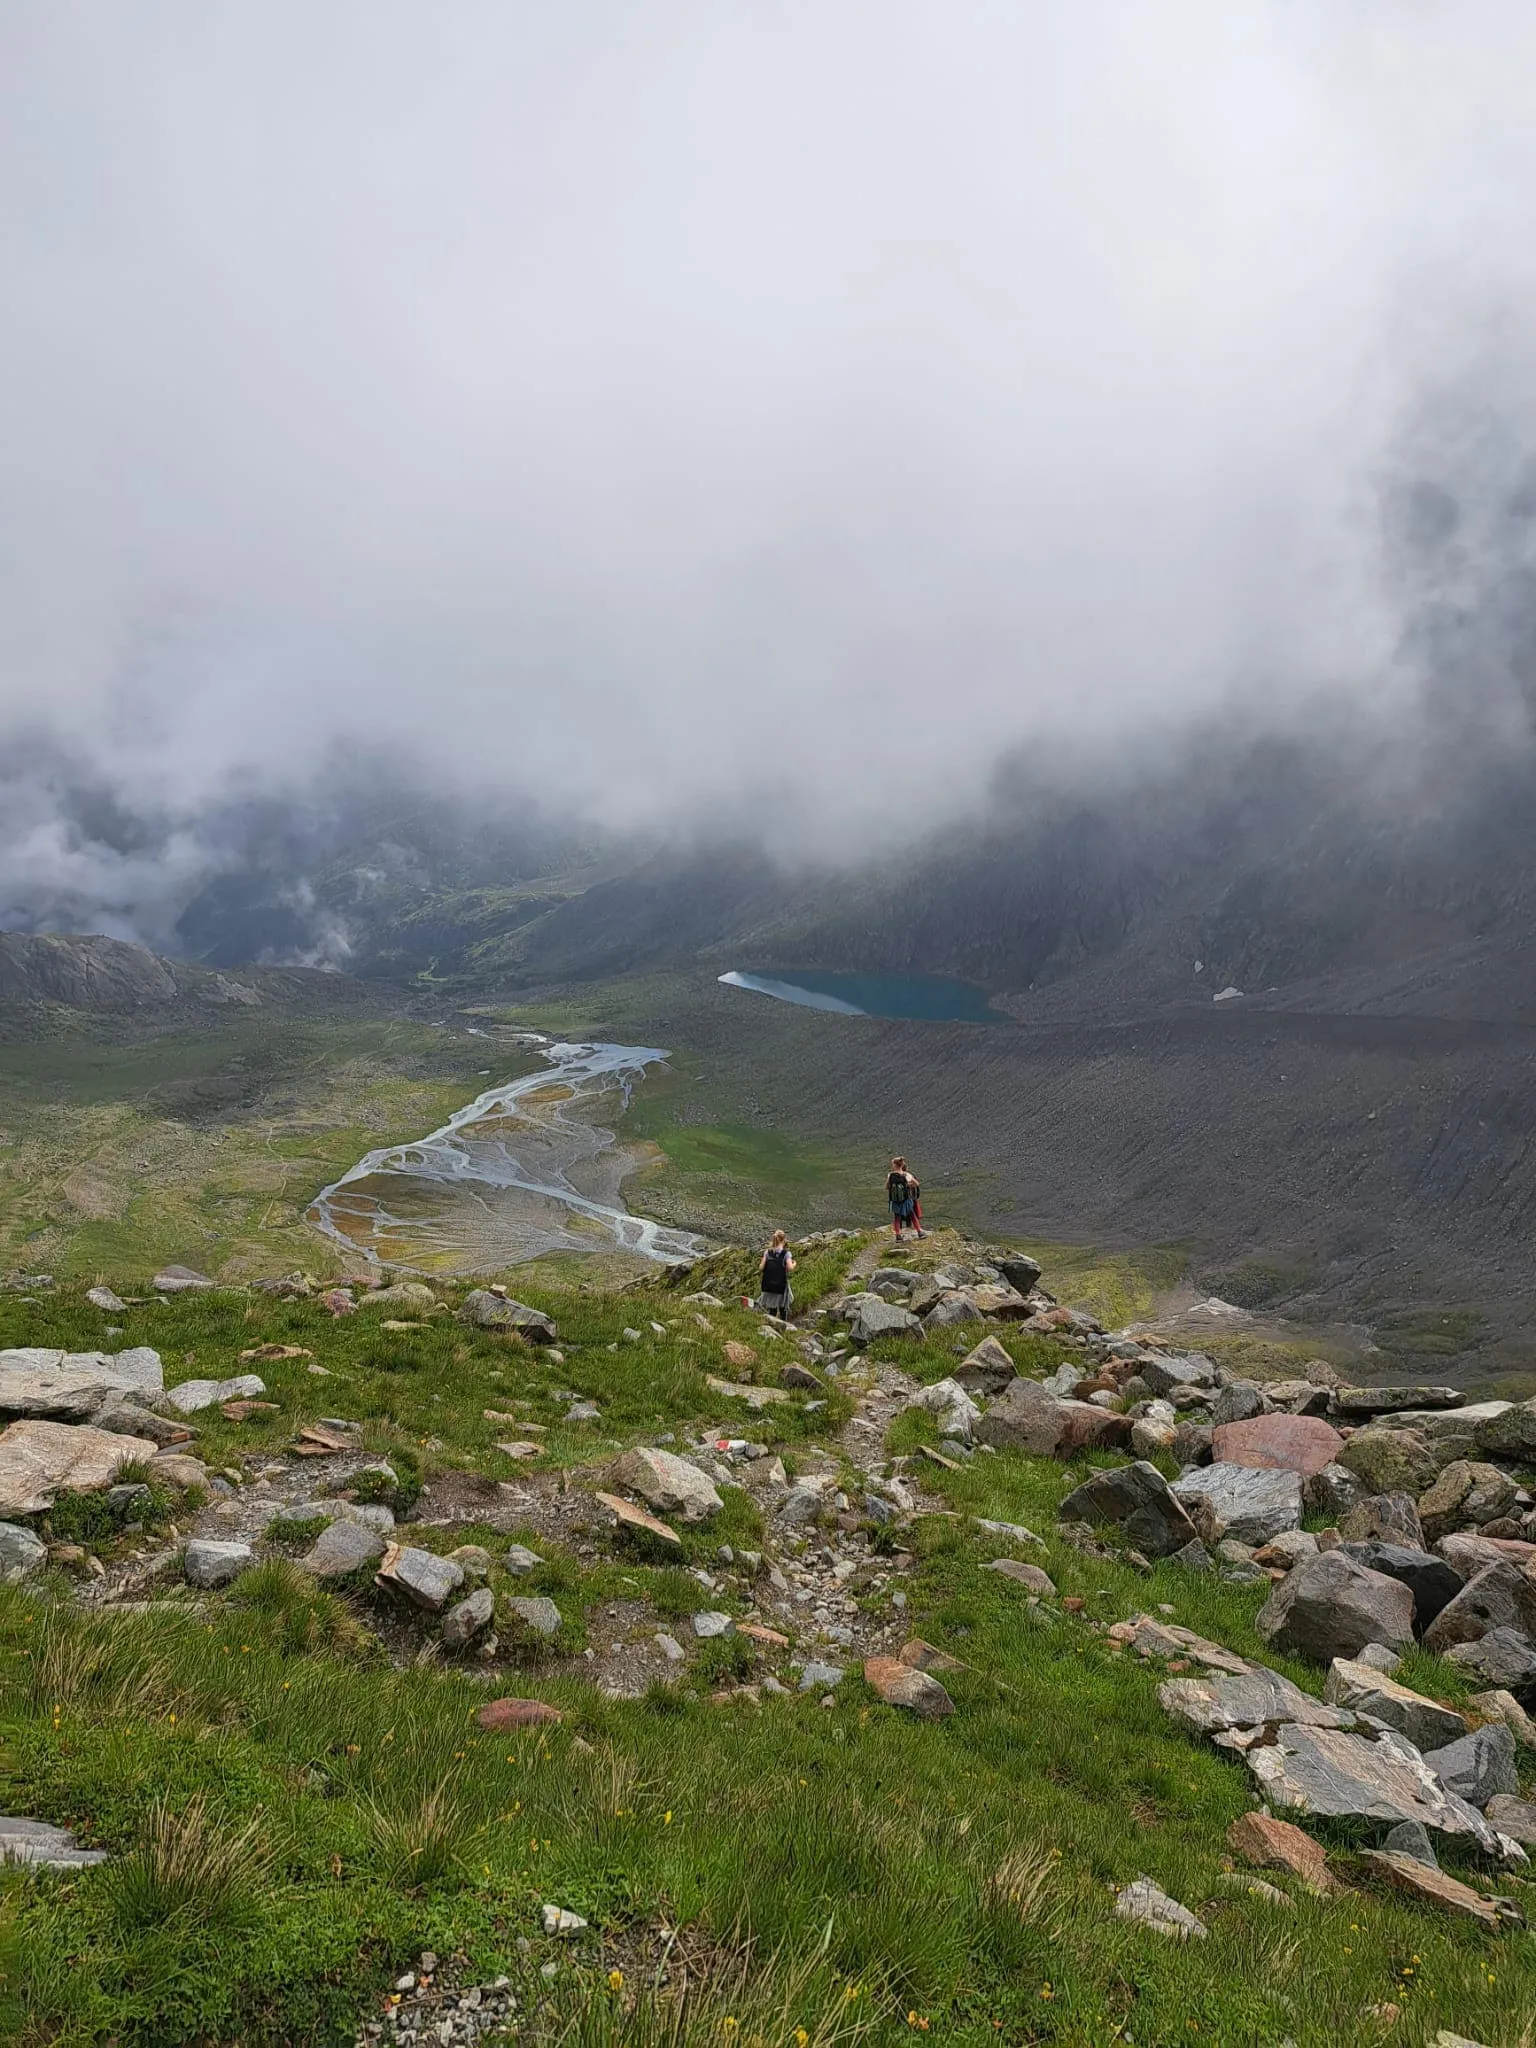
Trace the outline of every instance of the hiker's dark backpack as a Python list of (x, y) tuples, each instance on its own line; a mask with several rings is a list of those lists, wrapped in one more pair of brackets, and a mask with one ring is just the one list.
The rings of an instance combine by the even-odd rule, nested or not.
[(894, 1170), (888, 1175), (887, 1184), (888, 1203), (897, 1208), (904, 1207), (910, 1198), (909, 1184), (906, 1175), (898, 1170)]
[(762, 1292), (767, 1295), (781, 1295), (787, 1291), (788, 1279), (787, 1265), (788, 1253), (783, 1249), (771, 1249), (765, 1255), (762, 1270)]

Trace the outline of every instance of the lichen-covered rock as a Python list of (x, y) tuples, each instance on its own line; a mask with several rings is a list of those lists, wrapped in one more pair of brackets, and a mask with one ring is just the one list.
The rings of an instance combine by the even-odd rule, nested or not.
[(1440, 1460), (1423, 1437), (1411, 1430), (1370, 1427), (1356, 1431), (1345, 1443), (1334, 1461), (1357, 1474), (1375, 1494), (1406, 1493), (1416, 1498), (1432, 1484), (1440, 1468)]

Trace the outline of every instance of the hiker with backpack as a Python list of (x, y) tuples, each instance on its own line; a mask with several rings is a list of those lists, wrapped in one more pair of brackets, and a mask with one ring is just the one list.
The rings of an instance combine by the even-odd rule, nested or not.
[(785, 1321), (789, 1319), (793, 1299), (789, 1276), (795, 1268), (795, 1259), (788, 1247), (787, 1234), (779, 1228), (773, 1234), (761, 1261), (759, 1307), (766, 1313)]
[(909, 1173), (904, 1158), (898, 1156), (892, 1159), (886, 1185), (887, 1198), (892, 1220), (894, 1236), (898, 1242), (902, 1241), (904, 1227), (911, 1226), (919, 1239), (924, 1235), (921, 1224), (919, 1203), (920, 1189), (915, 1177)]

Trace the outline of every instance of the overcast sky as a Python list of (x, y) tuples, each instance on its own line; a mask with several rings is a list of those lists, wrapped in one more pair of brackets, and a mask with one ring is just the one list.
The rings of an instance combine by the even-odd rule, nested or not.
[[(1320, 691), (1365, 700), (1400, 688), (1401, 592), (1382, 583), (1379, 488), (1429, 393), (1516, 375), (1532, 305), (1536, 11), (1524, 0), (1183, 0), (1160, 8), (1110, 0), (462, 0), (0, 1), (0, 751), (43, 729), (103, 765), (131, 802), (196, 811), (210, 797), (296, 785), (342, 748), (380, 747), (408, 775), (515, 806), (520, 789), (624, 828), (764, 821), (781, 843), (842, 851), (899, 815), (963, 812), (1012, 741), (1119, 750), (1236, 701), (1279, 718)], [(66, 851), (44, 801), (14, 783), (0, 854), (14, 891)], [(197, 870), (196, 831), (170, 856)]]

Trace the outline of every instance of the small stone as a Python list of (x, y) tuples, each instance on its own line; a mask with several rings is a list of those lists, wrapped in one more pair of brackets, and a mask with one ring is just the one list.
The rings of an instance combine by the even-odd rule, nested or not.
[(1438, 1869), (1438, 1861), (1427, 1830), (1420, 1822), (1411, 1820), (1399, 1823), (1390, 1829), (1384, 1838), (1382, 1845), (1388, 1851), (1407, 1856), (1432, 1868)]
[(685, 1661), (686, 1653), (681, 1644), (672, 1636), (665, 1632), (657, 1632), (654, 1639), (667, 1662), (680, 1663)]
[(125, 1311), (127, 1305), (111, 1288), (104, 1285), (98, 1285), (87, 1290), (85, 1297), (86, 1301), (106, 1313), (117, 1314)]
[(904, 1709), (925, 1720), (938, 1720), (953, 1714), (955, 1705), (944, 1687), (927, 1672), (890, 1657), (874, 1657), (866, 1660), (863, 1669), (865, 1680), (885, 1704)]
[(717, 1639), (735, 1634), (735, 1620), (730, 1614), (716, 1611), (703, 1611), (693, 1614), (692, 1625), (696, 1637), (703, 1639)]
[[(41, 1567), (46, 1556), (46, 1546), (33, 1531), (16, 1523), (0, 1522), (0, 1582), (12, 1583), (23, 1579)], [(147, 1495), (148, 1489), (129, 1489), (143, 1492)]]
[(812, 1660), (803, 1665), (799, 1681), (799, 1690), (805, 1692), (838, 1685), (845, 1675), (844, 1670), (828, 1663)]
[(1371, 1669), (1389, 1676), (1395, 1675), (1402, 1662), (1401, 1656), (1383, 1644), (1373, 1642), (1365, 1645), (1356, 1655), (1354, 1661)]
[(213, 1280), (193, 1269), (177, 1264), (172, 1264), (161, 1269), (155, 1276), (151, 1284), (154, 1291), (163, 1294), (177, 1294), (185, 1292), (211, 1290), (215, 1284)]
[(257, 1374), (242, 1374), (226, 1380), (194, 1379), (164, 1390), (158, 1398), (182, 1414), (192, 1414), (231, 1401), (258, 1398), (267, 1392), (265, 1383)]
[(329, 1524), (300, 1562), (303, 1569), (320, 1578), (345, 1576), (362, 1568), (383, 1555), (387, 1545), (379, 1533), (360, 1522), (339, 1519)]
[(239, 1542), (224, 1542), (198, 1538), (188, 1542), (183, 1555), (183, 1570), (188, 1583), (201, 1588), (212, 1589), (228, 1584), (254, 1562), (254, 1554), (250, 1545)]
[(1470, 1696), (1469, 1705), (1487, 1720), (1501, 1723), (1509, 1729), (1517, 1744), (1527, 1747), (1536, 1747), (1536, 1725), (1510, 1692), (1499, 1688)]
[(446, 1613), (442, 1626), (442, 1640), (449, 1649), (461, 1649), (469, 1645), (478, 1634), (490, 1625), (494, 1618), (494, 1598), (489, 1588), (481, 1587)]
[(515, 1728), (558, 1724), (564, 1719), (561, 1711), (543, 1701), (511, 1697), (505, 1697), (487, 1703), (479, 1709), (476, 1718), (480, 1729), (490, 1732), (502, 1732)]
[(512, 1595), (506, 1602), (508, 1610), (529, 1629), (546, 1640), (556, 1636), (563, 1624), (563, 1619), (554, 1601), (546, 1596), (521, 1597)]
[(449, 1553), (450, 1558), (469, 1576), (485, 1577), (492, 1568), (493, 1560), (490, 1553), (482, 1545), (466, 1544), (458, 1547)]
[(981, 1568), (1011, 1579), (1040, 1596), (1054, 1595), (1056, 1591), (1055, 1583), (1043, 1569), (1031, 1563), (1009, 1559), (992, 1560)]
[(460, 1567), (449, 1559), (413, 1546), (389, 1545), (376, 1577), (379, 1584), (401, 1592), (416, 1605), (433, 1612), (441, 1612), (450, 1597), (463, 1583), (464, 1575)]
[(522, 1545), (511, 1544), (504, 1554), (502, 1561), (504, 1567), (511, 1575), (525, 1577), (542, 1566), (543, 1560), (534, 1552)]
[(544, 1935), (562, 1938), (571, 1938), (587, 1929), (588, 1922), (579, 1915), (569, 1910), (550, 1904), (541, 1906), (541, 1928)]
[(1172, 1899), (1147, 1877), (1143, 1876), (1124, 1888), (1117, 1899), (1115, 1909), (1117, 1917), (1143, 1924), (1168, 1937), (1181, 1940), (1206, 1938), (1208, 1929), (1187, 1909)]

